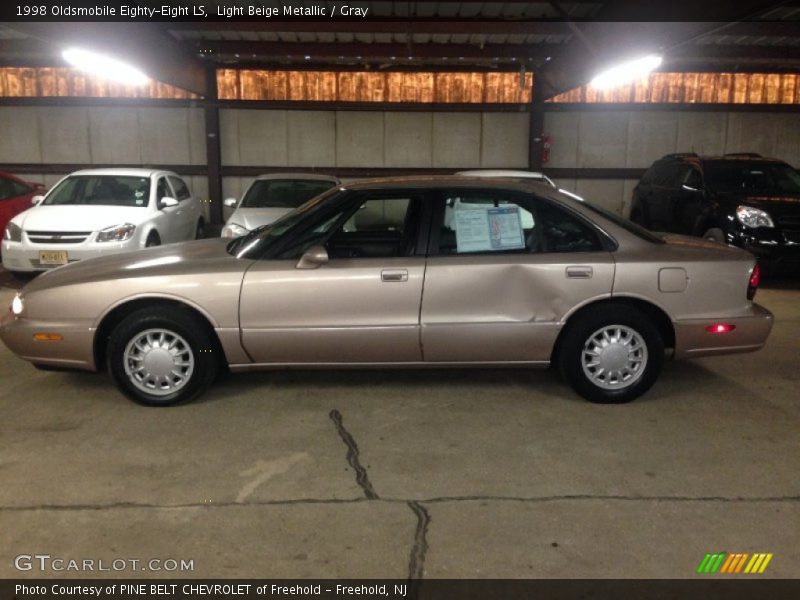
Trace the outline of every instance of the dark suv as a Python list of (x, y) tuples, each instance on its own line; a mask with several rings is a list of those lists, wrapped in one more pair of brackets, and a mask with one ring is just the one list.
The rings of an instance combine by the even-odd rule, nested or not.
[(745, 248), (766, 262), (779, 261), (800, 262), (800, 173), (784, 162), (750, 153), (703, 156), (691, 153), (668, 155), (657, 161), (649, 168), (633, 191), (630, 219), (648, 229), (696, 236)]

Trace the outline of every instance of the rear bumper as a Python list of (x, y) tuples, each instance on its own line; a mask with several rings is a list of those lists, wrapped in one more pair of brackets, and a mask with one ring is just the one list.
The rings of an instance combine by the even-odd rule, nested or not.
[[(39, 321), (15, 317), (9, 310), (0, 320), (0, 339), (18, 357), (31, 362), (45, 365), (92, 371), (96, 370), (93, 348), (94, 332), (90, 325), (71, 322)], [(63, 337), (63, 341), (36, 341), (33, 336), (37, 333), (60, 333)]]
[[(752, 304), (747, 314), (731, 318), (682, 320), (674, 322), (675, 336), (676, 340), (674, 359), (704, 356), (751, 352), (761, 349), (764, 345), (773, 325), (774, 318), (771, 312), (757, 304)], [(732, 331), (720, 334), (706, 331), (708, 325), (721, 322), (736, 326)]]

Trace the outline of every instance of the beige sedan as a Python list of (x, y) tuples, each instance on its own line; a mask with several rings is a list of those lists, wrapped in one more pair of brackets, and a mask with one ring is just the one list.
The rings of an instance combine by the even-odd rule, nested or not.
[(772, 314), (752, 301), (759, 281), (755, 258), (741, 250), (693, 238), (657, 236), (599, 208), (539, 183), (459, 177), (379, 179), (332, 189), (271, 224), (235, 240), (204, 240), (88, 260), (53, 270), (26, 285), (0, 323), (0, 337), (14, 353), (40, 367), (97, 370), (106, 366), (124, 394), (147, 405), (167, 405), (198, 397), (222, 370), (317, 368), (545, 366), (555, 362), (568, 383), (581, 395), (594, 402), (627, 402), (643, 394), (655, 381), (665, 359), (754, 351), (763, 346), (773, 323)]

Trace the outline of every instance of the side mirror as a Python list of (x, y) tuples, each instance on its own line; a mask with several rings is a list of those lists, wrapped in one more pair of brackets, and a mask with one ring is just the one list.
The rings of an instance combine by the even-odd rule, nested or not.
[(328, 262), (329, 258), (327, 251), (322, 245), (314, 245), (305, 252), (297, 263), (296, 268), (301, 269), (315, 269)]
[(44, 199), (44, 195), (36, 195), (31, 198), (31, 204), (34, 206), (41, 204)]
[(224, 200), (223, 205), (226, 207), (235, 208), (238, 202), (236, 198), (228, 198)]
[(165, 208), (177, 206), (179, 204), (178, 200), (172, 197), (164, 197), (159, 200), (158, 206), (160, 210)]

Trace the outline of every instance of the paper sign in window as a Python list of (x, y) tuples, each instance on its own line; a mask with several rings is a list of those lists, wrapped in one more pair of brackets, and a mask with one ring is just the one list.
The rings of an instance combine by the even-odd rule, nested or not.
[(494, 207), (483, 209), (463, 209), (455, 211), (457, 251), (461, 253), (521, 249), (525, 247), (524, 235), (518, 206), (507, 206), (505, 207)]

